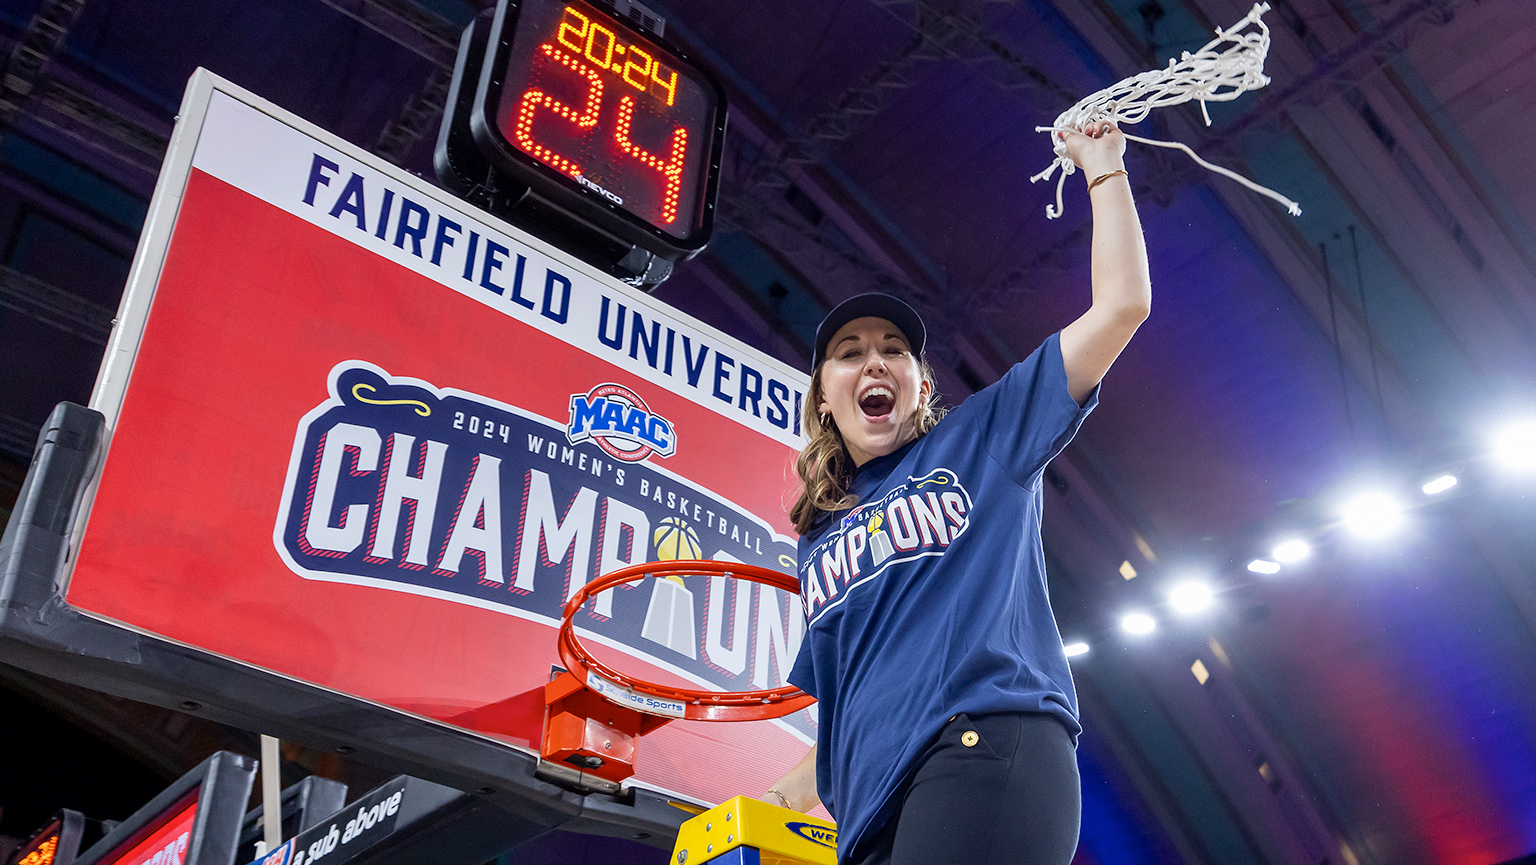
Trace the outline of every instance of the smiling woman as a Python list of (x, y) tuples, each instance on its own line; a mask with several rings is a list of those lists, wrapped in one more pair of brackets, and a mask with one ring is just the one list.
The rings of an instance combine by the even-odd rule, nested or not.
[(1068, 660), (1049, 605), (1040, 532), (1043, 468), (1066, 445), (1097, 402), (1097, 385), (1149, 312), (1150, 286), (1140, 226), (1121, 159), (1125, 140), (1110, 124), (1095, 124), (1062, 142), (1088, 176), (1094, 219), (1091, 308), (1002, 377), (946, 415), (938, 410), (934, 379), (922, 357), (927, 329), (911, 306), (887, 294), (861, 294), (835, 307), (817, 329), (805, 425), (810, 438), (796, 465), (805, 487), (791, 514), (798, 532), (797, 567), (807, 619), (805, 637), (788, 680), (818, 698), (818, 744), (763, 797), (802, 810), (821, 802), (839, 822), (839, 862), (867, 863), (1021, 862), (1066, 865), (1077, 846), (1081, 796), (1074, 749), (1081, 728)]
[(848, 494), (847, 481), (852, 469), (930, 431), (943, 416), (932, 371), (921, 356), (926, 334), (919, 315), (896, 297), (867, 293), (840, 304), (818, 327), (813, 368), (820, 370), (812, 379), (805, 424), (809, 444), (801, 453), (796, 466), (806, 488), (790, 514), (797, 531), (804, 534), (823, 513), (840, 510), (857, 502)]
[(921, 367), (901, 331), (887, 320), (867, 315), (841, 326), (830, 341), (827, 361), (819, 377), (823, 393), (817, 412), (830, 416), (842, 432), (851, 456), (858, 465), (917, 437), (923, 416), (919, 416), (918, 405), (926, 405), (935, 394), (931, 383), (923, 376)]

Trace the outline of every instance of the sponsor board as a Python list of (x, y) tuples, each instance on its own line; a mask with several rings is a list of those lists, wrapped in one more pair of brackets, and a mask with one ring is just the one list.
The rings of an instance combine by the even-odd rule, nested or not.
[(645, 713), (676, 718), (684, 717), (686, 706), (683, 702), (641, 694), (611, 681), (590, 670), (586, 679), (588, 688), (609, 700)]
[(99, 860), (100, 865), (182, 865), (186, 862), (198, 809), (198, 799), (195, 791), (178, 804), (172, 812), (162, 817), (160, 824), (131, 842), (108, 853)]
[(330, 818), (290, 839), (270, 854), (257, 860), (254, 865), (337, 865), (350, 860), (393, 833), (406, 789), (407, 779), (401, 776), (372, 791), (364, 797), (348, 805)]
[(296, 839), (290, 838), (272, 851), (255, 859), (255, 865), (289, 865), (296, 848)]

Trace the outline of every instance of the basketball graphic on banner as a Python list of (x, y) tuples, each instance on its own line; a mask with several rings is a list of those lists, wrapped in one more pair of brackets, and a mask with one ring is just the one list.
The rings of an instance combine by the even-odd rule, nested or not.
[(678, 517), (667, 517), (662, 520), (660, 525), (652, 535), (656, 551), (656, 560), (669, 561), (680, 559), (697, 559), (702, 557), (702, 546), (698, 535), (685, 521)]

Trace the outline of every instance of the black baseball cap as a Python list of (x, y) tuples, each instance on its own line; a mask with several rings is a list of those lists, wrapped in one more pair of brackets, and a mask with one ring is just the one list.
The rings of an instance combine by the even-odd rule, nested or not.
[(920, 357), (924, 347), (926, 336), (926, 329), (918, 313), (907, 303), (892, 295), (874, 292), (854, 296), (835, 306), (826, 316), (817, 328), (812, 363), (813, 372), (824, 359), (830, 340), (844, 325), (858, 318), (875, 317), (886, 319), (896, 325), (906, 338), (913, 353)]

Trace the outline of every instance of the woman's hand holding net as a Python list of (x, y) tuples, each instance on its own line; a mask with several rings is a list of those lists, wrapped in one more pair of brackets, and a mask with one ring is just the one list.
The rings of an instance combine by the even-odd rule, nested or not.
[[(1090, 95), (1056, 118), (1051, 126), (1036, 127), (1036, 131), (1051, 133), (1056, 159), (1045, 170), (1031, 177), (1031, 183), (1048, 179), (1060, 169), (1055, 204), (1047, 206), (1047, 218), (1058, 218), (1063, 211), (1062, 188), (1066, 177), (1078, 169), (1068, 153), (1063, 134), (1086, 131), (1091, 124), (1107, 121), (1122, 127), (1142, 121), (1151, 110), (1195, 100), (1200, 102), (1206, 125), (1211, 123), (1205, 104), (1214, 101), (1231, 101), (1245, 92), (1265, 86), (1270, 81), (1262, 72), (1270, 42), (1269, 30), (1261, 17), (1269, 8), (1268, 4), (1257, 4), (1245, 18), (1227, 30), (1217, 32), (1215, 39), (1193, 54), (1187, 52), (1164, 68), (1144, 72)], [(1202, 166), (1235, 180), (1284, 204), (1292, 215), (1300, 215), (1299, 204), (1230, 170), (1208, 163), (1182, 143), (1154, 140), (1127, 134), (1125, 138), (1149, 145), (1181, 149)]]

